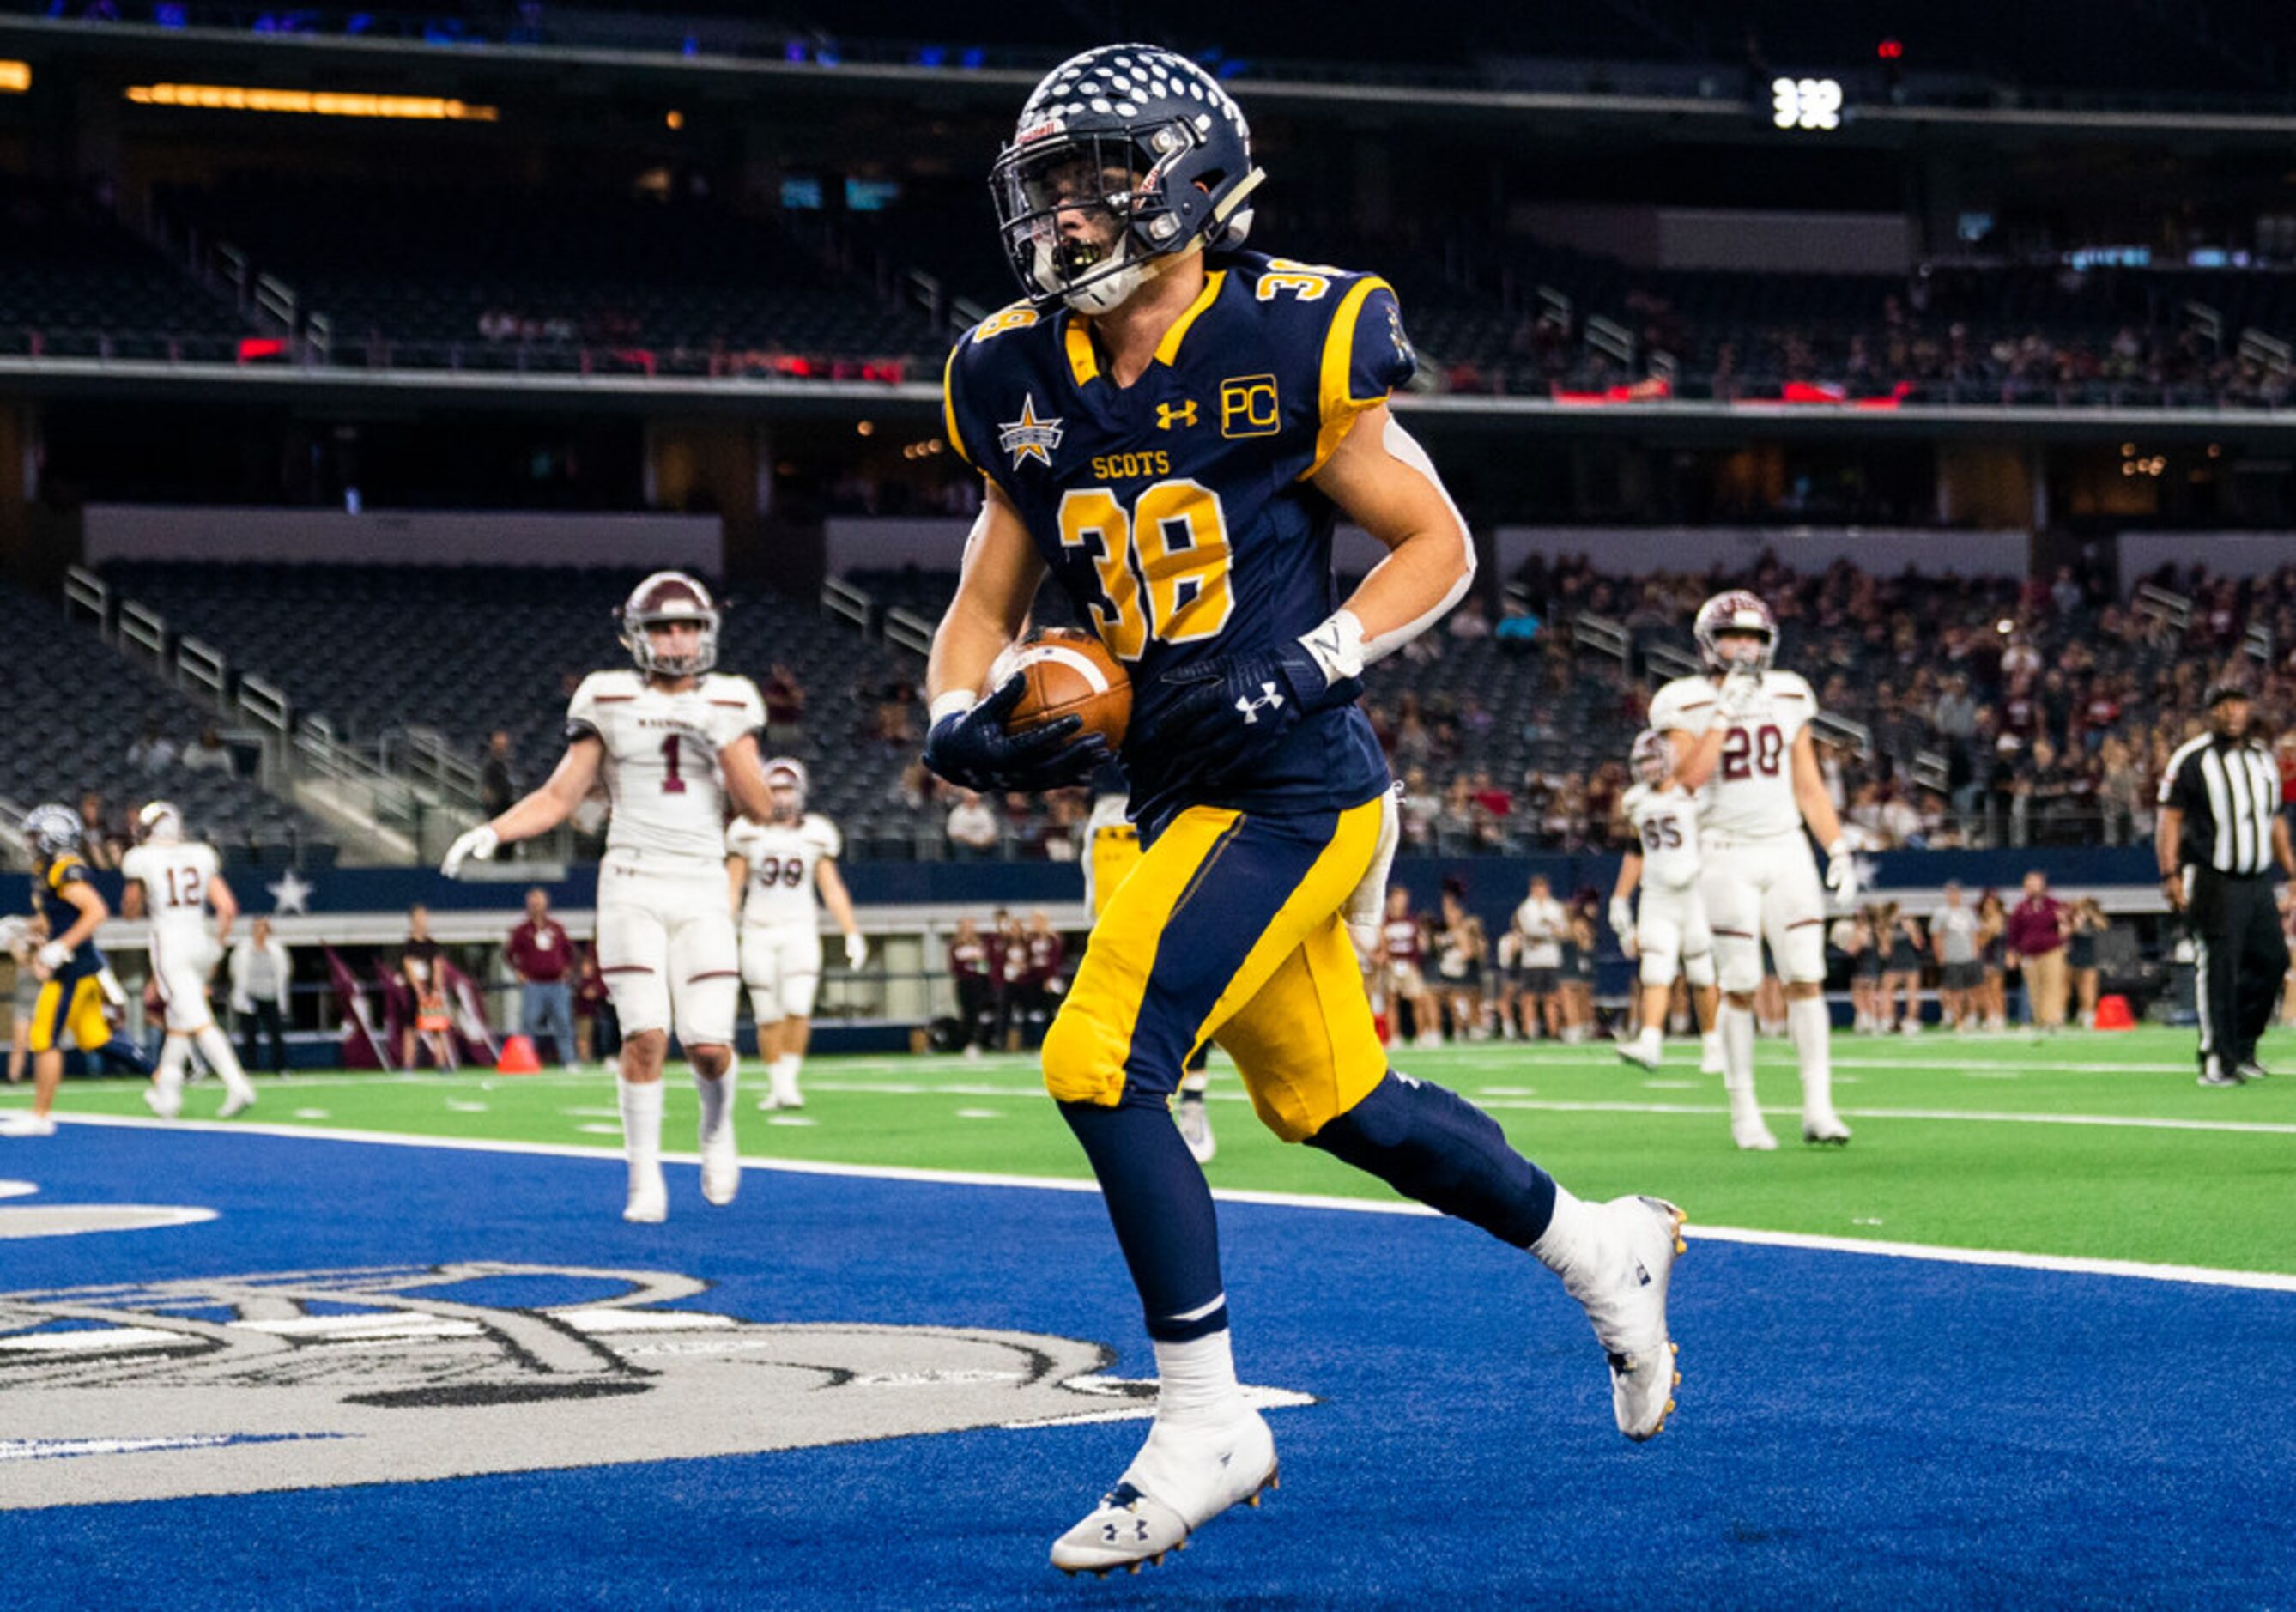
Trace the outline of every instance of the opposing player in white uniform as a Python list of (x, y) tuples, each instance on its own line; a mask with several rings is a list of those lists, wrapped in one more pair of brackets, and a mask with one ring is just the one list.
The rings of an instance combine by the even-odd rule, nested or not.
[[(1734, 1139), (1741, 1148), (1768, 1151), (1777, 1146), (1760, 1114), (1753, 1086), (1753, 1001), (1761, 979), (1761, 943), (1767, 938), (1788, 999), (1788, 1023), (1803, 1087), (1803, 1135), (1808, 1142), (1842, 1144), (1850, 1139), (1831, 1100), (1830, 1021), (1823, 993), (1825, 891), (1848, 906), (1857, 892), (1854, 865), (1817, 765), (1810, 724), (1817, 713), (1814, 693), (1800, 676), (1771, 669), (1777, 641), (1776, 620), (1752, 593), (1731, 590), (1705, 601), (1695, 617), (1694, 634), (1707, 671), (1665, 684), (1652, 702), (1649, 722), (1673, 744), (1678, 782), (1696, 794), (1701, 813), (1702, 890), (1713, 934), (1724, 1000), (1718, 1015)], [(1822, 885), (1803, 831), (1805, 824), (1826, 849), (1828, 862)]]
[[(1718, 996), (1712, 940), (1699, 885), (1701, 869), (1697, 802), (1675, 777), (1673, 747), (1662, 734), (1646, 729), (1635, 739), (1628, 760), (1634, 781), (1621, 806), (1636, 833), (1636, 841), (1624, 856), (1610, 908), (1611, 926), (1639, 960), (1640, 1030), (1637, 1038), (1620, 1041), (1619, 1057), (1650, 1070), (1659, 1067), (1667, 1015), (1677, 975), (1686, 977), (1703, 1044), (1702, 1073), (1723, 1073), (1719, 1033), (1715, 1024)], [(1629, 902), (1638, 885), (1641, 892), (1639, 914)]]
[(469, 859), (489, 857), (500, 844), (545, 833), (566, 820), (602, 779), (612, 813), (598, 878), (596, 954), (623, 1032), (619, 1090), (629, 1182), (625, 1220), (658, 1222), (667, 1216), (666, 1186), (660, 1161), (663, 1065), (673, 1024), (693, 1068), (700, 1098), (702, 1196), (714, 1205), (731, 1203), (739, 1187), (733, 1117), (739, 959), (723, 864), (727, 804), (763, 818), (774, 810), (758, 753), (763, 701), (750, 679), (714, 673), (720, 612), (702, 582), (678, 572), (660, 572), (642, 580), (620, 609), (621, 637), (636, 669), (591, 673), (577, 689), (567, 715), (568, 748), (549, 780), (493, 819), (463, 834), (448, 851), (442, 871), (455, 877)]
[(758, 1105), (764, 1110), (802, 1108), (798, 1076), (809, 1037), (809, 1023), (823, 962), (816, 892), (842, 931), (847, 965), (857, 971), (867, 960), (868, 949), (836, 865), (842, 837), (827, 817), (805, 811), (808, 777), (800, 761), (780, 756), (765, 763), (765, 776), (774, 801), (774, 813), (765, 823), (740, 815), (727, 827), (725, 842), (727, 872), (739, 919), (742, 980), (750, 998), (770, 1090)]
[[(207, 986), (238, 914), (236, 901), (219, 872), (219, 859), (212, 846), (184, 839), (181, 813), (168, 801), (152, 801), (138, 812), (139, 843), (127, 852), (120, 864), (124, 880), (122, 917), (149, 918), (152, 975), (163, 1007), (165, 1040), (145, 1101), (162, 1118), (174, 1118), (180, 1113), (186, 1061), (193, 1043), (225, 1086), (226, 1096), (217, 1117), (230, 1118), (256, 1103), (256, 1095), (226, 1035), (214, 1024)], [(211, 909), (216, 927), (208, 928)]]

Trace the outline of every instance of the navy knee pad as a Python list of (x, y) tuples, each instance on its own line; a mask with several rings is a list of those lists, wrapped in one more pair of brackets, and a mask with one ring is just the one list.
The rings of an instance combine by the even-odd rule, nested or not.
[(1545, 1232), (1553, 1213), (1556, 1189), (1551, 1177), (1510, 1147), (1496, 1122), (1448, 1090), (1390, 1073), (1361, 1102), (1308, 1139), (1308, 1144), (1384, 1180), (1405, 1196), (1479, 1226), (1511, 1245), (1527, 1247)]

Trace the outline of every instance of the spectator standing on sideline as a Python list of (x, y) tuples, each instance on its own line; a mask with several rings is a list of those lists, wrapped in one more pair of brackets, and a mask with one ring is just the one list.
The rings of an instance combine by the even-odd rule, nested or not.
[(2041, 1032), (2054, 1033), (2064, 1021), (2068, 986), (2065, 950), (2066, 915), (2064, 907), (2047, 892), (2046, 876), (2037, 868), (2024, 875), (2022, 899), (2008, 912), (2005, 941), (2011, 959), (2020, 966), (2032, 1024)]
[(504, 954), (521, 984), (521, 1030), (538, 1049), (545, 1035), (550, 1038), (559, 1061), (570, 1069), (579, 1066), (572, 1013), (574, 949), (567, 930), (550, 915), (547, 891), (537, 886), (526, 894), (526, 919), (510, 932)]
[(795, 673), (785, 663), (775, 662), (760, 689), (766, 715), (766, 729), (768, 741), (776, 749), (788, 750), (800, 743), (804, 736), (807, 692)]
[(1979, 920), (1975, 912), (1965, 903), (1961, 884), (1950, 880), (1944, 886), (1944, 905), (1932, 915), (1930, 929), (1931, 945), (1939, 970), (1941, 1024), (1964, 1032), (1977, 1027), (1982, 1018), (1975, 1001), (1982, 985), (1982, 972), (1978, 955)]
[(581, 951), (573, 1003), (576, 1021), (576, 1059), (578, 1064), (610, 1062), (618, 1057), (621, 1043), (619, 1022), (594, 947), (584, 947)]
[(2100, 988), (2099, 937), (2110, 925), (2100, 903), (2094, 898), (2083, 898), (2072, 902), (2069, 916), (2066, 953), (2079, 1026), (2084, 1030), (2094, 1029)]
[[(443, 1047), (443, 1034), (439, 1026), (446, 1013), (443, 984), (439, 976), (445, 950), (429, 933), (427, 906), (417, 904), (409, 909), (409, 935), (402, 949), (398, 969), (399, 978), (411, 997), (412, 1008), (400, 1033), (400, 1070), (412, 1071), (419, 1040), (427, 1040), (442, 1068), (445, 1063), (437, 1057)], [(426, 1019), (433, 1028), (425, 1031)]]
[(286, 945), (276, 938), (268, 918), (255, 918), (250, 933), (234, 944), (229, 959), (230, 1004), (242, 1034), (242, 1063), (247, 1071), (256, 1070), (258, 1032), (267, 1040), (273, 1073), (283, 1074), (288, 1067), (283, 1032), (291, 979), (291, 960)]
[(2296, 859), (2282, 806), (2279, 770), (2261, 740), (2250, 735), (2251, 696), (2241, 686), (2219, 683), (2207, 691), (2208, 730), (2174, 752), (2161, 777), (2156, 850), (2164, 894), (2172, 909), (2183, 914), (2194, 952), (2201, 1086), (2237, 1085), (2265, 1074), (2255, 1052), (2290, 960), (2268, 877), (2274, 866), (2296, 879)]
[(948, 948), (948, 961), (957, 997), (961, 1047), (968, 1058), (978, 1058), (996, 997), (989, 947), (980, 935), (973, 919), (960, 919)]

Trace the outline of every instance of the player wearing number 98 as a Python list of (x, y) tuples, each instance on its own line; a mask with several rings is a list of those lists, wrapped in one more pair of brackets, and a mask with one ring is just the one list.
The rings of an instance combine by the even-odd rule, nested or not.
[(740, 1174), (732, 1119), (740, 967), (724, 862), (727, 807), (764, 818), (774, 810), (756, 740), (764, 720), (761, 695), (750, 679), (714, 673), (720, 610), (700, 580), (665, 571), (642, 580), (618, 614), (634, 669), (594, 672), (578, 686), (567, 714), (567, 749), (549, 780), (492, 820), (463, 834), (448, 852), (442, 871), (455, 877), (471, 857), (488, 858), (499, 844), (546, 833), (565, 820), (601, 780), (611, 802), (611, 823), (597, 881), (598, 962), (624, 1034), (619, 1089), (629, 1179), (625, 1219), (659, 1222), (668, 1212), (660, 1153), (663, 1065), (673, 1024), (693, 1068), (700, 1098), (703, 1197), (714, 1205), (733, 1201)]
[[(1777, 1145), (1762, 1117), (1753, 1088), (1753, 998), (1762, 976), (1761, 945), (1767, 938), (1784, 985), (1803, 1091), (1803, 1136), (1810, 1143), (1844, 1144), (1850, 1137), (1831, 1098), (1830, 1023), (1823, 994), (1824, 915), (1827, 890), (1846, 906), (1856, 899), (1856, 872), (1816, 761), (1811, 724), (1818, 713), (1815, 695), (1800, 675), (1772, 669), (1778, 637), (1775, 618), (1761, 599), (1748, 591), (1730, 591), (1709, 598), (1697, 613), (1693, 631), (1706, 670), (1666, 683), (1652, 701), (1649, 726), (1672, 740), (1677, 781), (1698, 797), (1701, 883), (1724, 998), (1718, 1015), (1734, 1141), (1743, 1150), (1772, 1150)], [(1822, 885), (1803, 832), (1805, 823), (1828, 851), (1828, 864)]]
[[(1540, 1255), (1586, 1304), (1611, 1361), (1619, 1427), (1636, 1440), (1656, 1433), (1673, 1402), (1664, 1300), (1679, 1213), (1653, 1198), (1583, 1205), (1511, 1148), (1492, 1120), (1450, 1093), (1390, 1073), (1348, 933), (1351, 919), (1375, 925), (1397, 826), (1386, 764), (1357, 700), (1363, 669), (1431, 626), (1465, 591), (1475, 567), (1471, 537), (1427, 456), (1389, 412), (1388, 397), (1415, 365), (1391, 290), (1375, 276), (1242, 251), (1258, 170), (1242, 115), (1222, 86), (1193, 63), (1153, 45), (1111, 45), (1072, 58), (1037, 86), (990, 178), (1009, 252), (1028, 299), (984, 320), (956, 344), (945, 375), (950, 442), (988, 481), (957, 588), (931, 648), (929, 764), (967, 783), (1081, 781), (1095, 756), (1058, 736), (1017, 753), (1001, 728), (1005, 691), (980, 687), (1048, 571), (1131, 673), (1134, 705), (1121, 754), (1144, 855), (1103, 907), (1087, 950), (1043, 1048), (1044, 1078), (1093, 1165), (1144, 1309), (1161, 1386), (1146, 1446), (1098, 1505), (1054, 1545), (1054, 1566), (1096, 1572), (1160, 1559), (1194, 1527), (1274, 1482), (1273, 1440), (1236, 1386), (1211, 1197), (1167, 1109), (1185, 1062), (1209, 1037), (1233, 1056), (1262, 1122)], [(1344, 604), (1335, 597), (1330, 541), (1343, 514), (1389, 551)]]

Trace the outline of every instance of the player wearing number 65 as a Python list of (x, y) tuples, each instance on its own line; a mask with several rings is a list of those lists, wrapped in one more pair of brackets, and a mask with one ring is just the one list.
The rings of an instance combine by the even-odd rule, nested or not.
[[(1761, 947), (1766, 938), (1784, 983), (1803, 1091), (1802, 1131), (1808, 1143), (1846, 1144), (1850, 1133), (1836, 1114), (1831, 1098), (1830, 1023), (1823, 994), (1824, 913), (1827, 889), (1846, 908), (1856, 900), (1856, 869), (1816, 762), (1811, 724), (1817, 714), (1816, 697), (1803, 677), (1771, 668), (1779, 638), (1775, 616), (1759, 596), (1742, 590), (1721, 593), (1702, 604), (1693, 628), (1706, 670), (1664, 685), (1651, 703), (1649, 726), (1672, 741), (1677, 782), (1697, 794), (1702, 870), (1700, 880), (1724, 999), (1717, 1014), (1734, 1140), (1741, 1149), (1765, 1151), (1777, 1147), (1759, 1111), (1753, 1087), (1753, 998), (1762, 975)], [(1805, 822), (1829, 855), (1823, 888), (1803, 832)]]
[[(1376, 276), (1243, 251), (1258, 169), (1242, 115), (1218, 80), (1173, 53), (1138, 44), (1095, 48), (1056, 68), (1035, 89), (990, 177), (1007, 251), (1026, 296), (961, 338), (946, 368), (946, 424), (953, 447), (985, 475), (984, 504), (931, 656), (929, 764), (969, 788), (1039, 788), (1084, 781), (1102, 751), (1065, 720), (1013, 735), (1003, 721), (1019, 689), (981, 687), (1048, 571), (1132, 675), (1133, 710), (1120, 755), (1145, 853), (1104, 907), (1043, 1051), (1044, 1078), (1094, 1167), (1144, 1310), (1161, 1386), (1154, 1425), (1137, 1459), (1052, 1550), (1061, 1569), (1103, 1572), (1160, 1559), (1209, 1517), (1275, 1483), (1271, 1432), (1237, 1389), (1211, 1197), (1166, 1107), (1189, 1055), (1209, 1037), (1232, 1055), (1260, 1118), (1284, 1140), (1315, 1146), (1539, 1256), (1585, 1304), (1611, 1362), (1618, 1426), (1632, 1439), (1656, 1434), (1673, 1402), (1664, 1303), (1680, 1212), (1652, 1197), (1585, 1205), (1510, 1147), (1495, 1122), (1452, 1094), (1389, 1070), (1348, 932), (1376, 927), (1397, 821), (1384, 758), (1357, 703), (1363, 669), (1427, 629), (1466, 590), (1475, 568), (1471, 536), (1425, 452), (1389, 413), (1388, 396), (1415, 366), (1391, 290)], [(1344, 603), (1335, 596), (1330, 540), (1343, 514), (1389, 551)]]
[(740, 987), (739, 958), (723, 858), (728, 807), (763, 819), (775, 810), (756, 741), (765, 719), (760, 694), (750, 679), (714, 673), (720, 612), (705, 584), (679, 572), (660, 572), (642, 580), (618, 613), (634, 669), (594, 672), (578, 686), (567, 712), (567, 750), (548, 781), (493, 819), (462, 835), (447, 855), (442, 871), (455, 877), (471, 858), (489, 858), (500, 844), (544, 834), (563, 822), (603, 779), (612, 812), (597, 891), (597, 958), (624, 1033), (619, 1085), (629, 1181), (624, 1219), (659, 1222), (668, 1212), (660, 1155), (663, 1065), (672, 1024), (693, 1066), (700, 1098), (703, 1197), (713, 1205), (733, 1201), (740, 1175), (733, 1123), (734, 1033)]

